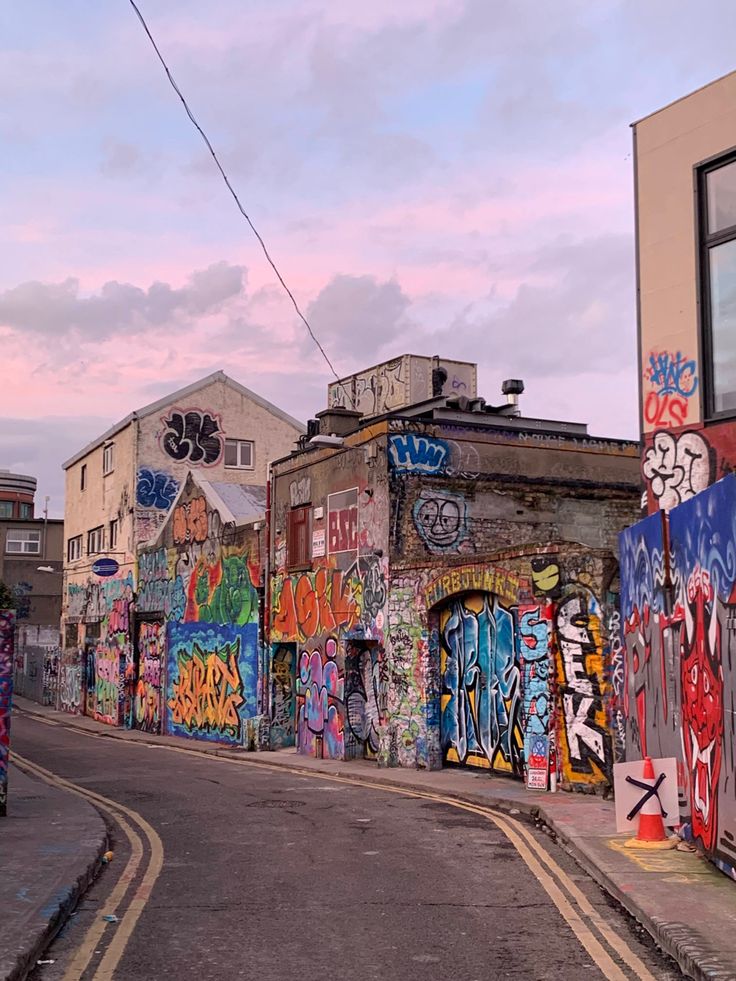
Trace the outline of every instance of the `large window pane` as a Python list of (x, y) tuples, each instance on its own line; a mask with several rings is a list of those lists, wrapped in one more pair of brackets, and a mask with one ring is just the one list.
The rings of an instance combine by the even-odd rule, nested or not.
[(709, 172), (706, 176), (707, 190), (708, 233), (712, 234), (726, 228), (736, 225), (736, 161)]
[(718, 412), (736, 409), (736, 239), (709, 249), (710, 283), (711, 329), (712, 335), (714, 409)]

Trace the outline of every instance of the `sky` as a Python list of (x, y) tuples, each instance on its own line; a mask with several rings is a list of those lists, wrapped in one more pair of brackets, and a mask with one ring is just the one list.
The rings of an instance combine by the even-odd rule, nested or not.
[[(637, 394), (633, 184), (630, 123), (735, 68), (736, 4), (728, 0), (373, 0), (138, 0), (157, 43), (281, 271), (341, 376), (405, 352), (476, 361), (480, 395), (497, 404), (503, 378), (524, 378), (523, 413), (586, 423), (594, 435), (637, 438)], [(36, 475), (52, 516), (63, 516), (62, 462), (124, 415), (219, 368), (303, 421), (325, 407), (330, 371), (307, 335), (171, 88), (128, 0), (27, 0), (0, 10), (0, 210), (3, 220), (0, 272), (0, 468)]]

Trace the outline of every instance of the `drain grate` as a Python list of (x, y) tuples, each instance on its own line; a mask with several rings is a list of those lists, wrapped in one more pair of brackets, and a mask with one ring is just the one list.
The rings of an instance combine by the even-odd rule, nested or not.
[(288, 808), (304, 806), (306, 802), (297, 800), (269, 799), (263, 799), (251, 802), (245, 805), (247, 807), (272, 808)]

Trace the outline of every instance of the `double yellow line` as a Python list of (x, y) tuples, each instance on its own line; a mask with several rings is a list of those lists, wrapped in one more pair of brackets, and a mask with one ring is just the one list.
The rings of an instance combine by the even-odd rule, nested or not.
[[(595, 908), (576, 884), (523, 824), (490, 808), (431, 792), (402, 788), (380, 782), (312, 771), (290, 765), (220, 757), (193, 749), (130, 740), (125, 745), (146, 746), (156, 745), (160, 749), (227, 765), (264, 769), (343, 784), (411, 798), (428, 800), (475, 814), (495, 825), (506, 837), (552, 901), (579, 941), (608, 981), (628, 981), (632, 977), (645, 981), (656, 981), (649, 969)], [(120, 825), (131, 845), (130, 858), (108, 901), (111, 914), (116, 912), (141, 863), (143, 850), (140, 836), (126, 819), (142, 831), (149, 844), (148, 864), (138, 887), (121, 917), (118, 928), (93, 977), (94, 981), (110, 981), (163, 865), (163, 848), (158, 834), (141, 815), (119, 803), (76, 785), (15, 754), (15, 762), (48, 782), (79, 795), (110, 815)], [(63, 980), (78, 981), (88, 964), (107, 924), (101, 920), (91, 926)], [(63, 726), (92, 738), (108, 738), (71, 726)], [(614, 953), (629, 970), (628, 975), (614, 959)]]
[[(163, 847), (158, 833), (142, 816), (132, 809), (73, 783), (13, 752), (11, 760), (22, 769), (53, 785), (83, 798), (108, 815), (118, 824), (130, 843), (130, 857), (105, 903), (105, 914), (100, 913), (87, 931), (64, 975), (63, 981), (79, 981), (90, 963), (109, 924), (103, 915), (116, 915), (130, 889), (135, 889), (118, 920), (117, 927), (93, 975), (94, 981), (112, 981), (114, 973), (163, 866)], [(140, 832), (148, 842), (147, 864), (136, 886), (136, 881), (144, 855), (143, 841)]]

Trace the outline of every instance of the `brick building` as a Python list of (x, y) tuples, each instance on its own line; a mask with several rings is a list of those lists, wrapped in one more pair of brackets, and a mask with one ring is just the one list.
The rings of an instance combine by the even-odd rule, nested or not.
[[(584, 425), (521, 417), (516, 402), (521, 383), (510, 382), (508, 403), (492, 407), (474, 395), (439, 394), (370, 415), (336, 405), (319, 414), (299, 450), (273, 464), (270, 523), (271, 742), (327, 758), (375, 758), (380, 764), (436, 768), (445, 764), (468, 765), (525, 778), (533, 785), (548, 787), (550, 780), (588, 790), (608, 787), (619, 743), (616, 719), (618, 691), (612, 681), (612, 643), (617, 642), (617, 534), (639, 515), (639, 444), (589, 437)], [(376, 367), (374, 389), (379, 390), (383, 366)]]

